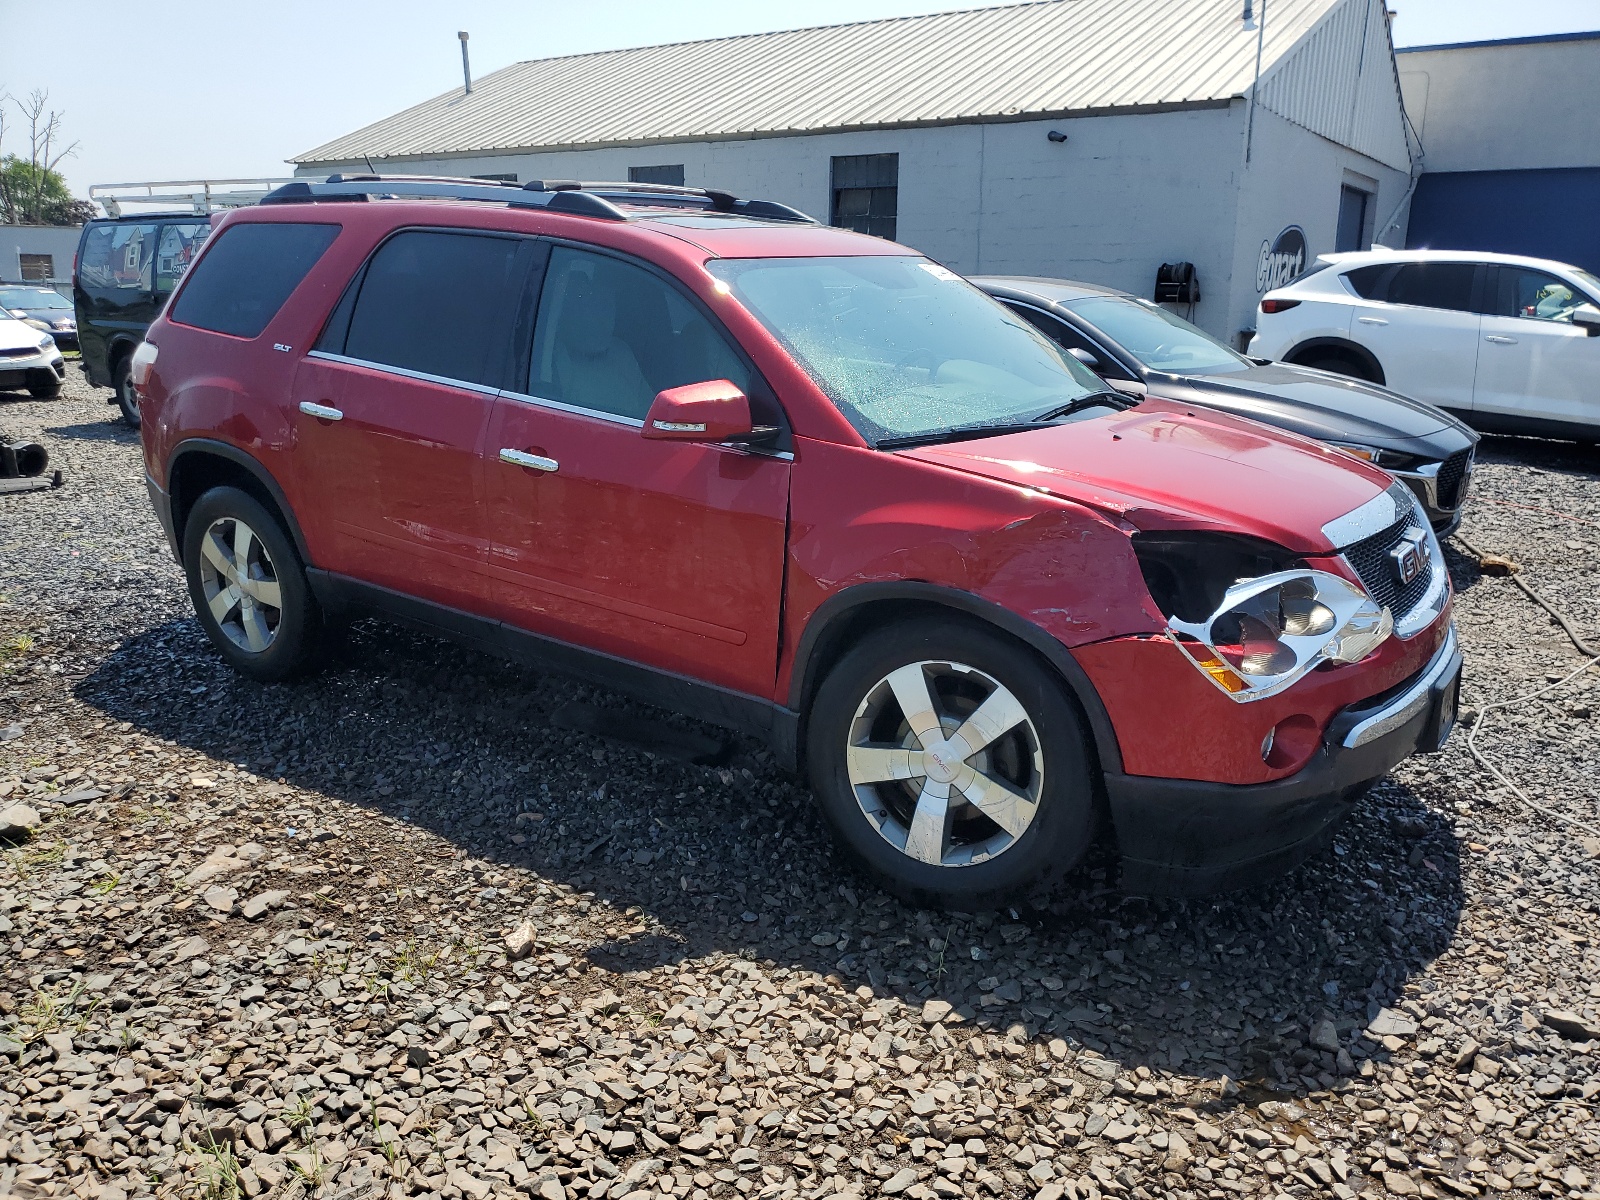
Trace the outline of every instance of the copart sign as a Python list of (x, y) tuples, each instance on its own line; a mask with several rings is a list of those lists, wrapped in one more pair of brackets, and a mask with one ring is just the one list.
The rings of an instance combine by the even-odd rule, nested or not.
[(1257, 290), (1263, 293), (1285, 285), (1305, 269), (1308, 256), (1306, 237), (1302, 228), (1292, 224), (1280, 232), (1274, 240), (1262, 242), (1258, 259)]

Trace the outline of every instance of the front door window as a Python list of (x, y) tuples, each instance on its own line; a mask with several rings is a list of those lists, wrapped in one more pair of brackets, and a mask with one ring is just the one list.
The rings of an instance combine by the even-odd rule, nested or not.
[(1545, 272), (1520, 267), (1502, 266), (1498, 268), (1498, 279), (1491, 315), (1570, 323), (1572, 314), (1580, 306), (1594, 303), (1590, 298), (1569, 283)]

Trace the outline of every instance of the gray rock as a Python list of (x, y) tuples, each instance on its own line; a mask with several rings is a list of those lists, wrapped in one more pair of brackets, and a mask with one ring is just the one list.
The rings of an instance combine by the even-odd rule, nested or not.
[(1542, 1015), (1542, 1023), (1569, 1041), (1585, 1042), (1600, 1038), (1600, 1021), (1587, 1020), (1581, 1014), (1567, 1010), (1546, 1010)]
[(1418, 1031), (1417, 1021), (1390, 1008), (1381, 1008), (1378, 1013), (1367, 1025), (1367, 1032), (1378, 1038), (1389, 1036), (1401, 1038), (1413, 1037)]
[(1309, 1038), (1311, 1045), (1326, 1052), (1336, 1054), (1341, 1050), (1342, 1046), (1334, 1023), (1326, 1018), (1314, 1023), (1310, 1029)]
[(282, 890), (268, 890), (256, 894), (247, 899), (241, 906), (240, 913), (247, 920), (258, 920), (271, 909), (281, 906), (288, 898), (289, 892)]
[(25, 804), (15, 803), (0, 810), (0, 838), (15, 841), (25, 838), (41, 824), (41, 816), (37, 810)]

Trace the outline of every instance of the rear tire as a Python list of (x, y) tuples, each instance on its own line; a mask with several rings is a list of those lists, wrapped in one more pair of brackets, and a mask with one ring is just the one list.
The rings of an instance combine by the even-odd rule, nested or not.
[[(972, 622), (947, 618), (928, 618), (878, 630), (846, 653), (827, 675), (810, 710), (807, 761), (813, 790), (841, 845), (891, 891), (917, 905), (974, 911), (1001, 906), (1076, 866), (1094, 843), (1098, 821), (1096, 781), (1081, 720), (1058, 678), (1025, 648)], [(981, 748), (965, 754), (974, 739)]]
[(113, 385), (116, 395), (116, 401), (124, 421), (131, 429), (138, 430), (141, 426), (141, 416), (136, 395), (131, 380), (131, 355), (125, 355), (118, 360), (113, 370)]
[(315, 659), (322, 637), (324, 621), (295, 548), (280, 521), (253, 497), (234, 487), (217, 487), (203, 494), (191, 509), (184, 527), (183, 563), (197, 617), (223, 658), (238, 672), (264, 682), (279, 681), (304, 672)]

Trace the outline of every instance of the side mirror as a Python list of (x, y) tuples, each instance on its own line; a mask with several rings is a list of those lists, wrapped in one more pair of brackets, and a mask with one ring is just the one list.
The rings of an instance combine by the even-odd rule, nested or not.
[(1584, 330), (1590, 338), (1600, 336), (1600, 309), (1593, 305), (1586, 304), (1580, 306), (1573, 311), (1570, 320), (1573, 325)]
[(729, 380), (713, 380), (666, 389), (658, 393), (645, 418), (642, 436), (652, 439), (715, 443), (748, 436), (754, 433), (748, 398)]
[(1068, 349), (1069, 355), (1091, 370), (1098, 372), (1101, 368), (1101, 362), (1096, 355), (1086, 349), (1075, 347)]

